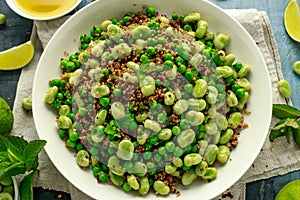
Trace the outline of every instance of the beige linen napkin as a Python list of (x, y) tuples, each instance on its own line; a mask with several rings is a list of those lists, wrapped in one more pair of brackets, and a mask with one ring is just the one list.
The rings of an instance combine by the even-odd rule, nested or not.
[[(288, 145), (284, 138), (280, 138), (271, 144), (267, 138), (259, 155), (253, 165), (237, 183), (227, 191), (233, 195), (233, 199), (245, 199), (245, 184), (256, 180), (263, 179), (296, 170), (300, 169), (300, 150), (292, 143)], [(32, 39), (36, 45), (36, 51), (34, 59), (28, 66), (23, 69), (19, 80), (16, 97), (13, 110), (15, 119), (13, 134), (18, 135), (22, 135), (29, 140), (38, 139), (33, 121), (32, 114), (24, 111), (21, 106), (22, 98), (31, 97), (33, 79), (37, 63), (44, 48), (51, 37), (56, 30), (68, 17), (64, 17), (59, 19), (45, 22), (39, 21), (34, 22), (32, 34)], [(283, 78), (278, 51), (267, 14), (253, 9), (245, 10), (226, 10), (226, 12), (233, 16), (243, 25), (253, 38), (259, 47), (265, 59), (272, 81), (273, 103), (286, 103), (291, 104), (290, 99), (285, 99), (280, 96), (276, 86), (277, 81)], [(67, 192), (70, 193), (73, 200), (91, 199), (69, 183), (57, 170), (48, 158), (46, 152), (42, 151), (39, 157), (40, 161), (40, 172), (35, 181), (34, 186), (39, 186), (44, 188)], [(272, 126), (276, 123), (276, 119), (272, 119)], [(222, 199), (221, 195), (214, 199)]]

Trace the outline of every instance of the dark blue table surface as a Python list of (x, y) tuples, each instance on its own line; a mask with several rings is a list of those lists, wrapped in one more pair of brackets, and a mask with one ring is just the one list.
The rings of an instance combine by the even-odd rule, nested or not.
[[(288, 0), (278, 0), (274, 1), (262, 0), (210, 0), (214, 3), (224, 9), (242, 9), (255, 8), (258, 10), (266, 11), (270, 19), (273, 32), (275, 36), (280, 56), (284, 78), (290, 83), (292, 90), (292, 99), (294, 106), (300, 109), (300, 99), (298, 95), (300, 91), (300, 77), (295, 74), (292, 69), (293, 64), (295, 61), (300, 60), (300, 44), (292, 40), (287, 34), (284, 28), (283, 20), (284, 10)], [(7, 20), (6, 24), (0, 26), (0, 51), (7, 49), (25, 42), (29, 40), (33, 22), (31, 20), (25, 19), (17, 15), (9, 8), (4, 0), (0, 0), (0, 13), (6, 14)], [(275, 195), (283, 185), (293, 180), (300, 179), (300, 171), (296, 171), (288, 174), (254, 182), (247, 184), (246, 193), (246, 200), (258, 200), (263, 199), (270, 200), (274, 199)], [(0, 96), (6, 99), (11, 107), (13, 106), (16, 88), (21, 70), (5, 71), (0, 71)], [(34, 188), (35, 199), (50, 199), (70, 199), (69, 194), (53, 191), (45, 190), (41, 188)], [(73, 12), (81, 8), (92, 1), (90, 0), (84, 0)], [(59, 194), (63, 194), (60, 198)]]

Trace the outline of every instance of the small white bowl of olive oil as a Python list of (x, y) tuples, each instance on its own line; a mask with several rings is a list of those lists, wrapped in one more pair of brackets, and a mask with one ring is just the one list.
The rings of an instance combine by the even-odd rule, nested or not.
[(34, 20), (49, 20), (53, 19), (58, 18), (65, 15), (70, 12), (78, 6), (82, 0), (6, 0), (6, 2), (11, 9), (15, 12), (23, 17)]

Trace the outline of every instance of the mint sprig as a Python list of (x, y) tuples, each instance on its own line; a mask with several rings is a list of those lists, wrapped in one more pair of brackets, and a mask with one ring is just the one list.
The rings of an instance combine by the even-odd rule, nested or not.
[(293, 137), (296, 144), (300, 147), (300, 119), (299, 121), (300, 115), (300, 110), (292, 106), (291, 106), (284, 104), (273, 104), (273, 108), (272, 115), (277, 118), (281, 119), (272, 129), (269, 135), (269, 141), (273, 141), (277, 138), (283, 136), (285, 136), (288, 143), (290, 143), (291, 133), (293, 133)]
[(32, 186), (32, 182), (35, 176), (38, 172), (38, 155), (39, 153), (45, 145), (47, 141), (41, 140), (36, 140), (28, 142), (21, 137), (15, 136), (8, 135), (4, 136), (0, 136), (0, 176), (15, 176), (21, 174), (26, 174), (20, 184), (21, 198), (23, 200), (32, 200), (33, 198)]

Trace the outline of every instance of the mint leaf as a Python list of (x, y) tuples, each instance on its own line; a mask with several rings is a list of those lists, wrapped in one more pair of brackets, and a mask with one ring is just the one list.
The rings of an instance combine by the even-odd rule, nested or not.
[(32, 169), (34, 164), (37, 159), (39, 153), (45, 145), (46, 143), (46, 141), (42, 140), (37, 140), (29, 142), (24, 151), (24, 160), (26, 167), (26, 168), (28, 171)]
[(272, 142), (278, 137), (284, 136), (284, 132), (283, 134), (280, 130), (271, 130), (270, 134), (269, 135), (269, 140)]
[(15, 146), (20, 152), (24, 152), (23, 151), (28, 142), (21, 137), (9, 135), (5, 135), (7, 136), (0, 136), (0, 152), (5, 151), (6, 151), (6, 149), (12, 146)]
[(300, 148), (300, 120), (297, 122), (299, 126), (297, 129), (293, 129), (293, 134), (294, 140), (298, 147)]
[(21, 199), (24, 200), (33, 200), (33, 191), (32, 186), (33, 180), (37, 174), (39, 172), (36, 170), (34, 171), (33, 171), (24, 177), (20, 184), (20, 189)]
[(300, 117), (300, 110), (291, 106), (284, 104), (273, 104), (273, 106), (272, 115), (280, 119), (289, 118), (296, 118)]
[(26, 169), (23, 162), (14, 163), (6, 162), (1, 162), (0, 169), (0, 176), (15, 176), (19, 174), (24, 174), (26, 171)]

